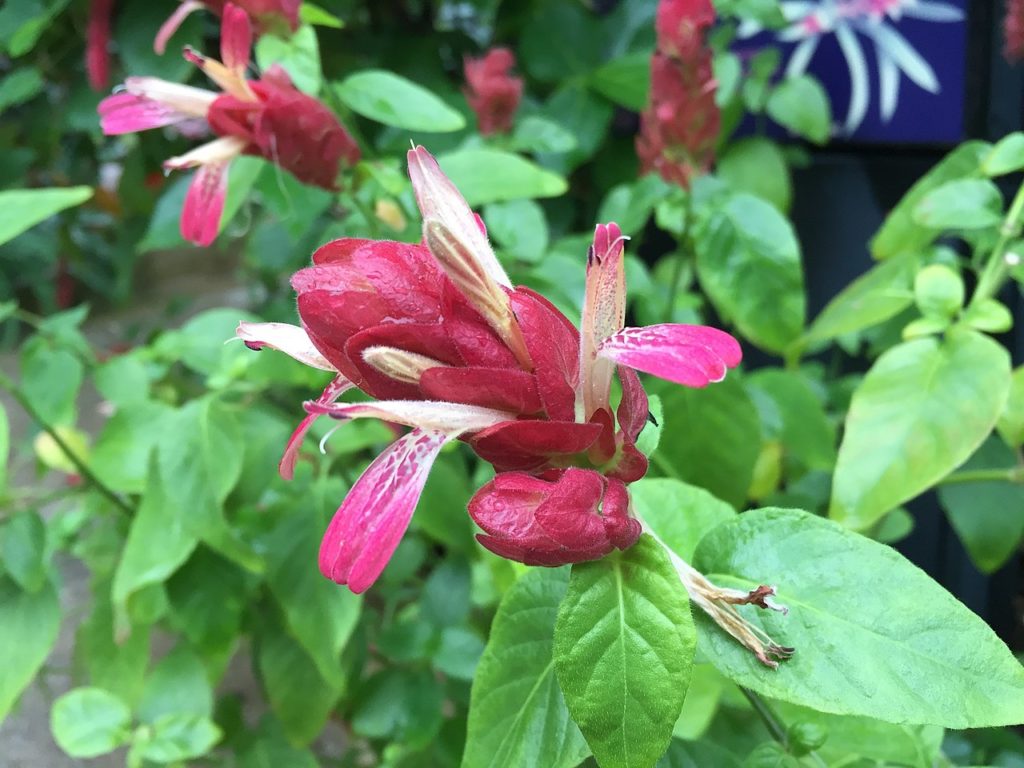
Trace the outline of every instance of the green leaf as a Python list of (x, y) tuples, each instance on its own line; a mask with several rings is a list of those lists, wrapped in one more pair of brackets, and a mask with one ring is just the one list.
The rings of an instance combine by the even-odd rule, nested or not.
[(299, 12), (300, 21), (304, 24), (320, 26), (335, 29), (341, 29), (345, 26), (343, 20), (318, 5), (307, 2), (303, 2), (300, 7)]
[(0, 79), (0, 115), (10, 107), (19, 105), (33, 98), (43, 90), (44, 82), (39, 70), (35, 67), (24, 67), (14, 71)]
[(111, 597), (116, 612), (123, 618), (130, 596), (148, 585), (162, 583), (186, 561), (198, 543), (197, 535), (186, 523), (187, 510), (178, 506), (168, 489), (154, 459), (151, 464), (144, 495), (132, 523), (113, 578)]
[(547, 223), (542, 207), (532, 200), (515, 200), (501, 203), (493, 203), (485, 207), (483, 217), (487, 224), (489, 236), (514, 257), (523, 261), (534, 263), (542, 259), (547, 249), (549, 236)]
[(466, 124), (463, 116), (433, 93), (408, 79), (388, 71), (373, 69), (353, 73), (335, 87), (337, 94), (348, 107), (363, 116), (383, 124), (409, 130), (433, 132), (448, 132), (461, 130)]
[(569, 79), (569, 75), (585, 75), (599, 65), (608, 39), (607, 30), (592, 13), (576, 2), (545, 2), (530, 14), (528, 23), (523, 26), (519, 46), (518, 57), (521, 64), (532, 77), (544, 82), (560, 82)]
[(179, 55), (185, 45), (196, 44), (203, 39), (204, 21), (198, 14), (193, 14), (184, 20), (167, 42), (166, 55), (159, 55), (154, 49), (154, 39), (162, 24), (168, 19), (168, 10), (145, 0), (121, 0), (116, 14), (113, 35), (117, 45), (117, 54), (124, 71), (133, 75), (152, 76), (175, 82), (183, 81), (195, 71), (195, 66)]
[(462, 761), (463, 768), (497, 768), (505, 766), (543, 766), (551, 768), (574, 768), (590, 753), (576, 724), (571, 720), (555, 676), (552, 649), (556, 614), (567, 589), (569, 577), (568, 568), (529, 570), (507, 591), (496, 613), (488, 642), (473, 682), (469, 710), (465, 752)]
[[(939, 500), (956, 532), (974, 563), (984, 572), (989, 573), (998, 569), (1016, 552), (1024, 534), (1024, 486), (1006, 480), (998, 481), (943, 484), (938, 489)], [(990, 437), (959, 470), (966, 471), (993, 469), (1012, 470), (1018, 466), (1017, 454), (996, 437)]]
[(35, 510), (27, 510), (18, 513), (9, 518), (0, 530), (0, 552), (4, 569), (22, 588), (31, 593), (37, 593), (46, 583), (48, 568), (48, 555), (46, 549), (46, 524)]
[(483, 640), (473, 631), (459, 627), (450, 627), (442, 629), (440, 644), (432, 659), (436, 669), (453, 678), (469, 682), (474, 680), (477, 667), (485, 647)]
[(926, 723), (955, 728), (1007, 725), (1024, 721), (1024, 669), (987, 625), (895, 550), (839, 527), (836, 523), (796, 510), (765, 509), (748, 512), (712, 531), (699, 543), (693, 565), (716, 584), (748, 590), (765, 583), (777, 584), (778, 602), (789, 607), (788, 616), (747, 606), (739, 608), (745, 617), (780, 642), (798, 648), (795, 656), (775, 670), (767, 670), (755, 657), (701, 613), (697, 622), (702, 652), (727, 677), (762, 694), (826, 712), (872, 717), (895, 723)]
[(796, 77), (787, 79), (774, 88), (767, 101), (766, 110), (769, 116), (777, 123), (817, 144), (827, 143), (831, 130), (831, 111), (828, 96), (821, 84), (814, 78), (808, 75), (801, 75)]
[(163, 429), (175, 416), (174, 408), (162, 402), (145, 400), (121, 406), (104, 425), (90, 453), (89, 460), (90, 467), (100, 480), (116, 491), (127, 493), (147, 493), (147, 474), (151, 455)]
[(995, 177), (1015, 172), (1024, 168), (1024, 133), (1014, 132), (1004, 137), (996, 143), (984, 158), (981, 164), (981, 170), (987, 177)]
[(152, 724), (152, 734), (138, 752), (145, 760), (162, 764), (174, 763), (202, 756), (211, 750), (221, 738), (222, 734), (219, 728), (208, 717), (196, 714), (179, 713), (162, 716)]
[(736, 756), (711, 743), (685, 741), (674, 739), (665, 755), (656, 763), (656, 768), (707, 768), (712, 765), (716, 768), (741, 768), (741, 762)]
[(746, 192), (765, 200), (784, 213), (789, 209), (792, 196), (792, 187), (789, 169), (783, 154), (774, 142), (760, 137), (751, 137), (732, 143), (719, 158), (717, 164), (717, 175), (738, 192)]
[(913, 209), (912, 218), (916, 224), (933, 229), (946, 230), (975, 229), (993, 227), (1002, 221), (1002, 195), (993, 182), (985, 179), (957, 179), (945, 183), (926, 193)]
[(469, 566), (465, 561), (450, 559), (441, 563), (432, 571), (425, 584), (420, 605), (423, 619), (441, 628), (460, 625), (466, 620), (470, 609), (470, 600), (471, 576)]
[(720, 523), (730, 519), (736, 515), (736, 511), (727, 503), (717, 498), (702, 488), (684, 483), (676, 479), (647, 477), (638, 481), (630, 486), (630, 495), (636, 517), (644, 522), (658, 538), (685, 560), (691, 559), (694, 549), (702, 536)]
[(5, 495), (8, 483), (7, 468), (10, 450), (10, 431), (9, 420), (6, 408), (2, 402), (0, 402), (0, 497)]
[(747, 385), (752, 390), (759, 390), (769, 397), (776, 407), (781, 418), (781, 430), (779, 436), (786, 452), (811, 469), (831, 470), (836, 460), (836, 433), (820, 399), (801, 372), (776, 369), (760, 369), (748, 378)]
[(943, 342), (933, 338), (916, 339), (891, 348), (877, 360), (853, 395), (835, 471), (830, 517), (853, 529), (867, 528), (893, 508), (924, 491), (967, 459), (991, 431), (1007, 399), (1010, 381), (1008, 352), (992, 339), (968, 330), (949, 334)]
[(613, 114), (613, 108), (606, 100), (594, 94), (581, 83), (567, 82), (553, 93), (542, 108), (542, 115), (556, 123), (573, 137), (576, 148), (569, 150), (557, 150), (566, 154), (544, 155), (544, 166), (566, 174), (580, 164), (589, 160), (606, 139)]
[(566, 597), (560, 607), (555, 627), (554, 653), (556, 674), (574, 721), (578, 724), (599, 764), (604, 768), (649, 767), (667, 750), (689, 684), (696, 639), (685, 590), (664, 549), (646, 534), (626, 552), (616, 552), (600, 560), (574, 565)]
[(658, 175), (648, 174), (634, 183), (618, 185), (610, 190), (602, 201), (597, 220), (605, 222), (612, 221), (617, 222), (625, 235), (634, 235), (640, 233), (646, 225), (656, 205), (670, 193), (670, 187)]
[(21, 387), (25, 395), (41, 418), (51, 425), (69, 425), (74, 423), (76, 401), (84, 376), (83, 364), (75, 355), (66, 349), (51, 345), (39, 337), (35, 337), (22, 346), (20, 357), (21, 377)]
[(721, 315), (734, 323), (746, 338), (768, 351), (781, 352), (799, 335), (804, 323), (805, 303), (799, 246), (789, 222), (770, 204), (749, 194), (741, 193), (730, 197), (724, 205), (705, 210), (695, 233), (697, 275), (701, 284)]
[(564, 178), (540, 167), (516, 154), (494, 149), (464, 149), (438, 157), (438, 162), (471, 206), (516, 199), (554, 197), (564, 194), (568, 187)]
[(79, 626), (75, 639), (75, 658), (76, 666), (85, 670), (86, 678), (91, 685), (108, 690), (133, 706), (139, 699), (143, 691), (145, 674), (150, 660), (150, 626), (131, 627), (130, 635), (124, 637), (127, 627), (115, 626), (114, 608), (110, 600), (110, 580), (95, 580), (93, 587), (93, 610), (88, 619)]
[(466, 507), (476, 488), (471, 482), (463, 458), (458, 454), (443, 453), (433, 466), (413, 518), (413, 525), (435, 540), (455, 551), (470, 555), (478, 549), (474, 535), (475, 527), (466, 513)]
[(934, 239), (936, 234), (933, 229), (919, 225), (913, 220), (913, 213), (920, 201), (932, 190), (951, 180), (966, 178), (977, 178), (980, 173), (980, 165), (992, 146), (986, 142), (971, 141), (960, 145), (915, 183), (911, 189), (889, 213), (879, 232), (875, 235), (870, 244), (871, 253), (876, 259), (883, 260), (902, 253), (919, 251)]
[(590, 75), (589, 82), (591, 87), (614, 103), (637, 112), (643, 110), (647, 103), (650, 84), (650, 53), (645, 50), (626, 54), (601, 66)]
[(1012, 371), (1010, 389), (1004, 410), (1000, 416), (997, 425), (998, 432), (1005, 442), (1012, 448), (1020, 447), (1024, 442), (1024, 365)]
[(264, 71), (274, 64), (281, 66), (287, 72), (297, 89), (315, 97), (321, 89), (322, 77), (319, 47), (315, 31), (311, 25), (303, 24), (287, 40), (272, 34), (263, 34), (259, 36), (254, 49), (255, 58), (260, 70)]
[(185, 530), (250, 570), (262, 570), (262, 562), (228, 525), (223, 513), (223, 503), (241, 475), (243, 444), (236, 416), (225, 406), (209, 396), (186, 404), (167, 423), (158, 443), (157, 452), (160, 476), (167, 494), (167, 501)]
[(830, 301), (810, 326), (803, 338), (804, 344), (814, 345), (848, 333), (860, 331), (878, 324), (898, 314), (913, 302), (913, 282), (919, 260), (916, 255), (906, 254), (877, 265), (848, 285)]
[(758, 413), (752, 401), (736, 378), (732, 376), (705, 389), (689, 389), (671, 385), (656, 384), (653, 389), (662, 398), (664, 414), (663, 433), (674, 437), (662, 442), (652, 457), (653, 465), (668, 475), (704, 488), (736, 507), (740, 507), (745, 500), (761, 445), (761, 431)]
[(81, 758), (90, 758), (112, 751), (127, 742), (130, 737), (131, 714), (127, 704), (115, 695), (101, 688), (76, 688), (61, 696), (54, 704), (51, 713), (51, 729), (55, 740), (62, 750), (72, 757)]
[(547, 152), (559, 153), (572, 151), (576, 146), (576, 139), (572, 133), (557, 123), (542, 117), (530, 115), (517, 121), (513, 131), (512, 142), (514, 148), (534, 153)]
[(20, 694), (29, 684), (48, 656), (57, 638), (61, 617), (61, 608), (55, 587), (51, 584), (33, 595), (20, 589), (10, 580), (0, 576), (0, 646), (0, 658), (4, 659), (0, 667), (0, 723), (7, 716)]
[(436, 736), (442, 724), (443, 689), (430, 671), (425, 669), (411, 670), (392, 668), (377, 673), (366, 682), (364, 696), (357, 705), (351, 719), (352, 729), (356, 734), (371, 738), (399, 741), (413, 748), (422, 748)]
[(341, 689), (325, 680), (302, 647), (279, 629), (267, 626), (259, 637), (257, 661), (264, 687), (272, 710), (281, 722), (290, 741), (297, 745), (307, 745), (320, 734), (341, 693)]
[(201, 545), (166, 584), (173, 626), (207, 657), (229, 655), (233, 650), (233, 643), (240, 630), (243, 612), (247, 607), (252, 587), (248, 573)]
[(339, 658), (359, 618), (362, 602), (360, 597), (324, 578), (317, 567), (317, 554), (324, 525), (313, 507), (308, 506), (285, 516), (266, 540), (267, 566), (266, 580), (271, 592), (283, 610), (285, 621), (290, 633), (310, 656), (320, 675), (334, 687), (340, 689), (345, 682)]
[(155, 724), (161, 718), (167, 715), (181, 714), (207, 717), (213, 714), (213, 691), (205, 669), (201, 661), (187, 644), (179, 644), (158, 663), (147, 678), (137, 710), (139, 721)]

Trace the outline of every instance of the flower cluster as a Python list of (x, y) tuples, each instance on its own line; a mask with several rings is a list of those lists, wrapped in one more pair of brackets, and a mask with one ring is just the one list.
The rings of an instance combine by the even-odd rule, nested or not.
[(480, 58), (466, 58), (464, 62), (464, 74), (467, 85), (465, 95), (470, 106), (477, 117), (479, 131), (483, 135), (507, 132), (511, 129), (515, 113), (521, 100), (523, 89), (523, 79), (511, 75), (510, 71), (515, 64), (515, 58), (512, 52), (505, 48), (493, 48)]
[(180, 221), (183, 238), (201, 245), (209, 245), (217, 235), (226, 194), (229, 161), (242, 154), (260, 156), (280, 166), (302, 182), (333, 190), (341, 167), (355, 163), (360, 157), (358, 145), (329, 109), (318, 100), (297, 90), (283, 69), (271, 66), (259, 79), (249, 80), (245, 77), (254, 32), (247, 12), (230, 3), (223, 6), (221, 44), (223, 63), (186, 48), (185, 56), (221, 88), (221, 93), (147, 77), (129, 77), (121, 91), (103, 100), (99, 106), (102, 128), (108, 136), (173, 125), (189, 133), (212, 131), (217, 138), (163, 164), (166, 169), (198, 168), (187, 193)]
[[(280, 468), (285, 477), (292, 473), (302, 437), (319, 414), (343, 420), (370, 417), (412, 427), (379, 456), (353, 486), (328, 527), (320, 551), (320, 568), (326, 576), (360, 593), (377, 579), (405, 531), (434, 460), (445, 443), (462, 439), (498, 473), (470, 500), (469, 513), (483, 531), (478, 540), (497, 555), (530, 564), (551, 566), (588, 560), (631, 546), (641, 534), (641, 523), (630, 516), (627, 484), (645, 475), (648, 462), (635, 443), (648, 418), (648, 403), (637, 369), (686, 386), (701, 387), (720, 379), (741, 360), (740, 347), (731, 336), (714, 328), (675, 324), (625, 328), (624, 240), (616, 224), (598, 225), (587, 259), (586, 297), (579, 329), (545, 298), (524, 286), (513, 287), (490, 247), (483, 224), (424, 148), (409, 151), (409, 171), (423, 219), (423, 243), (414, 244), (346, 238), (329, 243), (314, 253), (312, 266), (293, 275), (302, 325), (241, 324), (238, 334), (251, 348), (274, 347), (307, 364), (336, 373), (323, 395), (304, 406), (309, 414), (290, 439)], [(355, 386), (376, 400), (346, 405), (336, 402), (340, 394)], [(613, 380), (617, 378), (621, 395), (613, 406)]]
[(226, 7), (232, 4), (244, 11), (254, 23), (257, 32), (294, 32), (299, 27), (299, 12), (302, 0), (234, 0), (231, 4), (224, 0), (184, 0), (160, 28), (154, 41), (154, 50), (159, 54), (163, 54), (169, 40), (188, 16), (195, 11), (202, 9), (208, 10), (223, 18)]
[(649, 105), (643, 113), (636, 148), (644, 172), (656, 171), (667, 181), (687, 187), (692, 177), (707, 170), (712, 163), (720, 122), (719, 110), (716, 104), (711, 52), (704, 39), (707, 31), (714, 21), (714, 10), (709, 0), (660, 0), (656, 20), (657, 46), (651, 61), (651, 83)]

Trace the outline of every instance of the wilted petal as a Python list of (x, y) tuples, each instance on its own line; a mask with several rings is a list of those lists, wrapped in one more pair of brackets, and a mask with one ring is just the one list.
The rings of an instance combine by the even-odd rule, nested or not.
[(167, 43), (187, 17), (193, 12), (203, 7), (203, 3), (196, 0), (187, 0), (180, 4), (171, 15), (160, 27), (154, 40), (154, 51), (159, 55), (164, 55)]
[[(279, 472), (284, 479), (289, 480), (293, 478), (295, 465), (298, 457), (298, 453), (306, 434), (320, 414), (309, 414), (298, 425), (287, 442), (286, 447), (279, 464)], [(341, 375), (337, 375), (328, 385), (320, 396), (315, 402), (324, 405), (332, 403), (343, 393), (354, 387), (353, 383)]]
[(328, 371), (336, 371), (335, 367), (316, 349), (305, 330), (299, 326), (283, 323), (261, 323), (241, 322), (236, 330), (236, 334), (250, 349), (257, 350), (267, 347), (283, 352), (294, 359), (308, 366)]
[(347, 584), (354, 593), (362, 593), (378, 578), (390, 559), (407, 527), (423, 489), (433, 462), (449, 436), (441, 431), (415, 429), (393, 443), (379, 455), (356, 482), (335, 514), (322, 540), (319, 556), (319, 569), (328, 578), (340, 584)]
[(440, 221), (460, 241), (465, 243), (486, 274), (501, 286), (511, 287), (511, 281), (498, 261), (484, 234), (478, 225), (470, 208), (459, 191), (443, 172), (432, 155), (421, 145), (408, 152), (409, 173), (424, 223), (430, 220)]
[(317, 402), (306, 403), (306, 410), (311, 413), (318, 413), (341, 419), (374, 418), (443, 433), (455, 437), (463, 433), (479, 431), (515, 418), (514, 414), (487, 408), (439, 401), (389, 400), (383, 401), (344, 404), (324, 405)]
[(180, 219), (180, 229), (182, 237), (188, 241), (201, 246), (208, 246), (215, 240), (218, 233), (226, 195), (228, 163), (223, 162), (201, 166), (196, 172), (187, 191)]
[(240, 76), (244, 76), (244, 71), (248, 65), (253, 36), (251, 23), (248, 14), (236, 5), (229, 3), (224, 6), (221, 30), (221, 55), (224, 65), (230, 69), (235, 70)]
[(741, 348), (736, 340), (727, 333), (710, 327), (678, 324), (663, 324), (637, 328), (627, 328), (607, 338), (598, 348), (599, 355), (631, 368), (686, 386), (699, 388), (723, 379), (727, 369), (737, 366), (742, 356)]

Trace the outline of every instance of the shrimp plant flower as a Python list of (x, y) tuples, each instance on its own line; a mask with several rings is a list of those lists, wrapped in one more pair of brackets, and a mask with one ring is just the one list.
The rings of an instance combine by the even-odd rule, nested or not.
[[(711, 327), (677, 324), (625, 327), (624, 239), (616, 224), (598, 225), (586, 259), (586, 295), (579, 329), (547, 299), (527, 287), (513, 285), (489, 245), (484, 225), (424, 147), (408, 152), (409, 171), (424, 225), (421, 244), (346, 238), (330, 242), (313, 253), (313, 265), (292, 276), (302, 326), (274, 323), (241, 323), (237, 334), (251, 348), (273, 347), (308, 365), (335, 373), (321, 397), (304, 404), (307, 415), (289, 440), (279, 470), (290, 478), (301, 441), (315, 418), (324, 415), (339, 419), (375, 418), (412, 428), (388, 446), (355, 482), (327, 528), (318, 557), (323, 575), (359, 594), (379, 577), (406, 530), (433, 462), (445, 444), (460, 439), (494, 467), (497, 475), (474, 494), (467, 511), (482, 531), (479, 543), (499, 556), (531, 565), (554, 566), (591, 560), (634, 545), (644, 528), (631, 512), (627, 485), (645, 475), (649, 463), (635, 443), (648, 418), (648, 401), (637, 370), (689, 387), (702, 387), (721, 380), (741, 359), (741, 347), (731, 335)], [(728, 602), (765, 602), (769, 589), (739, 594), (716, 589), (683, 562), (676, 565), (684, 584), (703, 590), (711, 609), (728, 610)], [(339, 403), (339, 395), (355, 387), (374, 399), (370, 402)], [(613, 379), (617, 377), (622, 395), (613, 410)]]
[(230, 2), (223, 7), (221, 33), (222, 63), (186, 47), (184, 55), (221, 88), (221, 93), (151, 77), (128, 77), (120, 91), (104, 99), (98, 107), (102, 130), (109, 136), (175, 125), (189, 134), (211, 131), (218, 137), (180, 156), (164, 161), (165, 170), (197, 168), (185, 198), (180, 223), (183, 238), (199, 245), (209, 245), (217, 237), (227, 192), (227, 177), (230, 161), (242, 154), (262, 157), (285, 169), (304, 183), (335, 191), (340, 166), (355, 164), (361, 155), (357, 143), (328, 108), (318, 100), (297, 90), (284, 70), (274, 65), (257, 80), (246, 79), (254, 30), (248, 14)]

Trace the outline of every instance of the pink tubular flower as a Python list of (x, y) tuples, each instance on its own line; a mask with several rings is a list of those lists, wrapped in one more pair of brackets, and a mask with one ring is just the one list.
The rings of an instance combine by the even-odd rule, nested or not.
[[(356, 482), (327, 529), (320, 551), (320, 568), (326, 576), (361, 593), (379, 576), (406, 529), (435, 457), (448, 441), (463, 440), (499, 473), (472, 498), (468, 512), (483, 530), (479, 542), (498, 555), (529, 564), (552, 566), (594, 559), (634, 544), (641, 532), (640, 522), (630, 516), (626, 484), (644, 476), (648, 462), (635, 443), (648, 417), (648, 401), (635, 369), (695, 388), (720, 380), (742, 357), (734, 338), (714, 328), (673, 324), (625, 328), (624, 240), (616, 224), (598, 225), (588, 257), (585, 305), (579, 330), (545, 298), (525, 287), (513, 287), (490, 247), (483, 225), (425, 148), (409, 151), (409, 171), (423, 219), (423, 244), (345, 238), (328, 243), (313, 254), (313, 265), (293, 275), (302, 326), (242, 323), (237, 334), (252, 348), (274, 347), (311, 366), (335, 372), (335, 377), (320, 398), (305, 405), (308, 415), (290, 439), (280, 468), (285, 477), (291, 474), (299, 444), (317, 414), (342, 419), (377, 418), (413, 428), (384, 451)], [(356, 386), (376, 402), (339, 405), (338, 395)], [(623, 394), (613, 407), (612, 382), (617, 376)]]
[(113, 8), (113, 0), (91, 0), (90, 4), (87, 28), (86, 57), (86, 69), (89, 83), (93, 90), (99, 91), (107, 88), (109, 84), (110, 56), (109, 52), (111, 15)]
[(507, 132), (511, 129), (515, 113), (522, 97), (523, 79), (511, 75), (510, 71), (515, 64), (515, 58), (512, 52), (505, 48), (493, 48), (480, 58), (464, 58), (464, 73), (467, 86), (464, 90), (468, 103), (477, 117), (479, 132), (484, 135)]
[(1012, 63), (1024, 59), (1024, 0), (1006, 0), (1003, 26), (1004, 36), (1004, 57)]
[[(234, 0), (234, 5), (244, 11), (254, 23), (257, 32), (293, 32), (299, 27), (299, 11), (302, 0)], [(154, 41), (154, 51), (162, 55), (166, 48), (167, 43), (187, 17), (194, 11), (204, 8), (223, 18), (226, 6), (232, 5), (225, 0), (183, 0), (178, 7), (160, 28)]]
[(707, 170), (713, 162), (715, 145), (720, 124), (720, 115), (715, 100), (716, 83), (713, 78), (711, 52), (704, 40), (705, 33), (714, 21), (714, 10), (709, 0), (660, 0), (656, 18), (657, 46), (651, 62), (651, 87), (648, 107), (641, 116), (641, 128), (635, 145), (644, 172), (656, 171), (667, 181), (686, 187), (694, 176)]
[(260, 156), (279, 165), (302, 182), (334, 191), (341, 163), (352, 165), (359, 159), (359, 147), (330, 110), (319, 101), (297, 90), (281, 68), (270, 68), (261, 79), (249, 81), (245, 77), (252, 40), (251, 24), (245, 12), (230, 3), (224, 7), (221, 42), (223, 63), (186, 49), (186, 58), (196, 64), (223, 90), (219, 93), (147, 77), (128, 77), (122, 91), (103, 100), (98, 109), (103, 130), (108, 136), (172, 125), (204, 125), (219, 137), (163, 164), (166, 169), (198, 168), (186, 196), (181, 219), (182, 237), (199, 245), (209, 245), (217, 235), (226, 194), (229, 161), (241, 154)]

